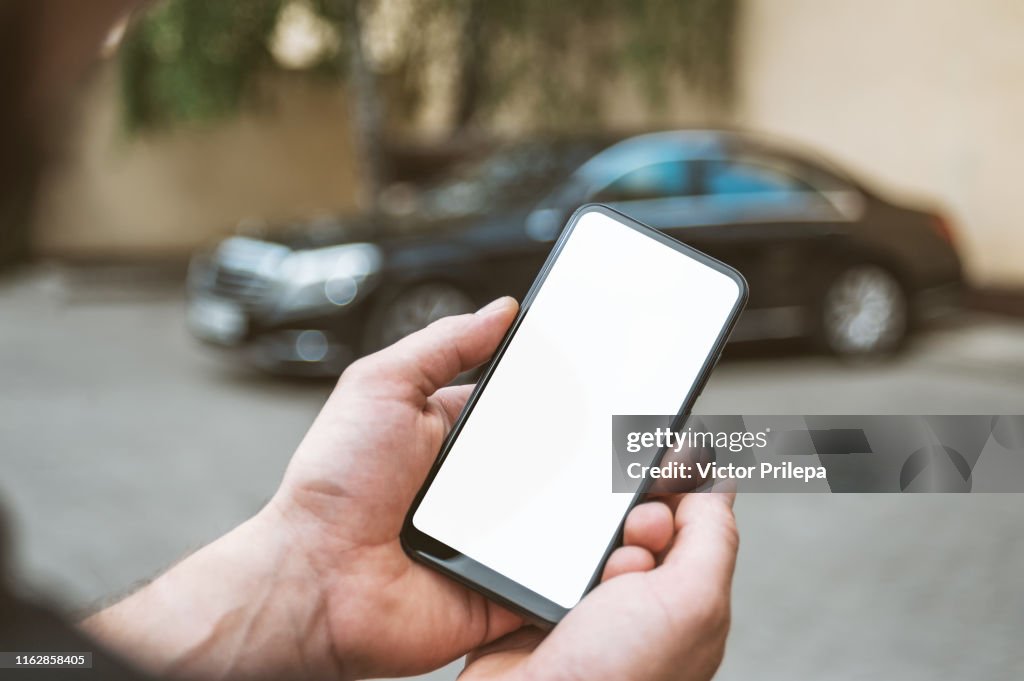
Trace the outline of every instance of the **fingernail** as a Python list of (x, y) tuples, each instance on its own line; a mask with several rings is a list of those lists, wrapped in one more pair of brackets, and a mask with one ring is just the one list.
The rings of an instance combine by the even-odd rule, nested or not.
[(506, 308), (514, 301), (511, 297), (505, 296), (493, 301), (476, 312), (476, 315), (481, 316), (485, 316)]

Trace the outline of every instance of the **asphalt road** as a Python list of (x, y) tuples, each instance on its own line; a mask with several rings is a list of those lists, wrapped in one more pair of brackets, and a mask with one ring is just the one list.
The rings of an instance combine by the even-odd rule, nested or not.
[[(270, 496), (292, 451), (330, 389), (328, 384), (274, 381), (234, 367), (192, 342), (185, 333), (179, 292), (159, 288), (89, 283), (59, 273), (38, 271), (0, 282), (0, 501), (12, 514), (16, 573), (70, 611), (116, 597), (247, 517)], [(1020, 541), (1024, 504), (1023, 495), (915, 496), (911, 495), (744, 495), (736, 504), (742, 540), (735, 590), (734, 625), (720, 679), (1024, 679), (1024, 542)], [(698, 405), (704, 413), (1024, 413), (1024, 322), (979, 315), (929, 333), (903, 360), (879, 366), (845, 366), (827, 358), (774, 355), (727, 359), (721, 363)], [(456, 665), (431, 677), (454, 678)]]

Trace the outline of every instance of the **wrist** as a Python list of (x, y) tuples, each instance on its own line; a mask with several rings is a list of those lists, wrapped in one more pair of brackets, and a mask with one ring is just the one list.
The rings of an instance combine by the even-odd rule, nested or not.
[(316, 639), (324, 636), (322, 597), (317, 591), (318, 584), (295, 551), (290, 551), (287, 528), (271, 505), (255, 516), (175, 566), (140, 591), (89, 619), (84, 625), (89, 634), (143, 668), (159, 674), (198, 679), (320, 676), (334, 673), (329, 641)]

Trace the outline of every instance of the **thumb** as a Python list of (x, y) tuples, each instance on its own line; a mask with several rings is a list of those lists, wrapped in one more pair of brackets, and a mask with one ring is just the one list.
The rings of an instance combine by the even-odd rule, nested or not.
[(365, 377), (374, 384), (374, 390), (387, 396), (422, 403), (437, 390), (454, 380), (459, 374), (482, 364), (491, 357), (518, 311), (518, 303), (512, 297), (503, 297), (496, 300), (475, 313), (443, 318), (358, 362), (359, 367), (352, 373)]

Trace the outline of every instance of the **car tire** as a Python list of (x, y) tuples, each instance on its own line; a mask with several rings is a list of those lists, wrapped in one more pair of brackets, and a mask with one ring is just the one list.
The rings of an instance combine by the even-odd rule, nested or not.
[(431, 323), (441, 318), (475, 311), (477, 307), (469, 296), (456, 286), (442, 282), (424, 282), (407, 287), (390, 297), (378, 308), (371, 322), (366, 341), (366, 352), (373, 352), (388, 346), (406, 336), (427, 326)]
[(910, 327), (911, 312), (906, 290), (898, 277), (885, 267), (874, 263), (865, 262), (841, 267), (827, 281), (817, 308), (818, 339), (823, 348), (836, 356), (853, 359), (886, 357), (893, 354), (904, 346)]

